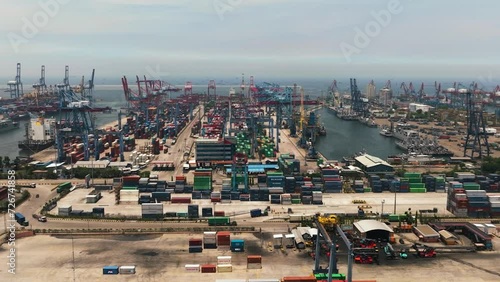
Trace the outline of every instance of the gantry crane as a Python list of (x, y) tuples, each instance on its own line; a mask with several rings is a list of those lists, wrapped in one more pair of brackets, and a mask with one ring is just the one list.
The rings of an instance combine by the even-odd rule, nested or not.
[(43, 95), (48, 94), (47, 87), (45, 80), (45, 67), (43, 64), (41, 67), (41, 74), (38, 82), (33, 84), (32, 86), (35, 90), (34, 95), (35, 93), (35, 98), (34, 96), (35, 102), (35, 104), (38, 108), (39, 104), (39, 100)]
[(17, 99), (23, 96), (23, 85), (21, 79), (21, 64), (17, 62), (16, 75), (15, 80), (11, 81), (8, 81), (7, 85), (10, 88), (5, 91), (10, 93), (10, 98), (13, 99)]
[[(57, 159), (60, 163), (67, 158), (64, 144), (68, 142), (70, 138), (76, 137), (80, 137), (84, 145), (83, 150), (83, 160), (89, 160), (90, 152), (89, 135), (95, 133), (95, 122), (92, 113), (105, 111), (108, 108), (95, 108), (90, 106), (90, 101), (83, 99), (81, 93), (77, 93), (69, 86), (69, 67), (65, 66), (65, 77), (63, 83), (58, 85), (59, 90), (58, 123), (58, 127), (56, 136), (58, 153), (57, 155)], [(98, 138), (95, 138), (94, 150), (97, 150), (97, 142)], [(95, 155), (98, 156), (98, 151)]]
[(470, 87), (467, 91), (466, 95), (467, 121), (467, 134), (464, 146), (464, 157), (469, 157), (474, 158), (475, 153), (478, 153), (478, 157), (481, 158), (486, 154), (487, 158), (490, 154), (490, 150), (486, 130), (485, 122), (483, 114), (483, 109), (482, 100), (479, 94), (475, 94), (477, 89), (477, 84), (471, 83)]
[[(330, 252), (327, 281), (332, 282), (332, 274), (338, 274), (336, 251), (337, 249), (336, 239), (340, 236), (347, 247), (348, 258), (347, 271), (347, 281), (352, 282), (353, 252), (353, 248), (352, 244), (346, 236), (340, 226), (337, 215), (325, 215), (315, 214), (314, 222), (318, 230), (318, 234), (316, 238), (315, 251), (314, 260), (315, 258), (314, 274), (320, 273), (324, 273), (325, 269), (320, 268), (320, 240), (324, 240), (329, 248)], [(336, 236), (332, 240), (326, 228), (335, 231)]]

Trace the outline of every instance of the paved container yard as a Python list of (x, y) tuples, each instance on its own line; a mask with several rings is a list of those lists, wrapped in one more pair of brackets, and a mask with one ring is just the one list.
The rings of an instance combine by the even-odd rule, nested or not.
[[(92, 237), (50, 236), (40, 235), (19, 240), (16, 245), (17, 251), (17, 274), (8, 274), (5, 264), (0, 270), (0, 281), (26, 282), (37, 281), (52, 281), (56, 282), (79, 281), (203, 281), (211, 282), (217, 279), (240, 278), (278, 278), (295, 275), (309, 275), (313, 266), (313, 261), (306, 250), (287, 249), (281, 250), (268, 247), (273, 237), (271, 233), (239, 234), (232, 233), (231, 239), (245, 239), (246, 249), (245, 253), (233, 253), (229, 251), (207, 250), (197, 254), (188, 254), (188, 238), (201, 238), (203, 234), (176, 234), (129, 236), (96, 236)], [(453, 254), (440, 254), (435, 258), (417, 258), (411, 255), (405, 260), (386, 261), (382, 260), (379, 265), (354, 265), (353, 272), (354, 279), (373, 279), (390, 282), (419, 281), (463, 281), (492, 282), (500, 279), (497, 261), (500, 257), (499, 250), (488, 252)], [(217, 256), (232, 256), (233, 273), (188, 273), (184, 268), (186, 264), (217, 264)], [(106, 265), (137, 265), (137, 273), (133, 275), (102, 275), (102, 267)], [(246, 255), (262, 255), (263, 268), (256, 270), (246, 269)], [(338, 267), (341, 273), (346, 273), (346, 255), (340, 251)], [(0, 256), (5, 257), (8, 248), (4, 243), (0, 249)], [(493, 242), (497, 247), (500, 242), (498, 238)], [(322, 266), (326, 267), (326, 262), (322, 262)]]

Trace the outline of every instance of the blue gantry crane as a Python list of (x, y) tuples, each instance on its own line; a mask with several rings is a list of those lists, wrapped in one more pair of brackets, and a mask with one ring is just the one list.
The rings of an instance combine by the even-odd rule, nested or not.
[(105, 111), (107, 108), (99, 108), (91, 107), (89, 100), (84, 100), (81, 93), (76, 93), (69, 83), (69, 67), (65, 66), (65, 77), (62, 84), (58, 84), (57, 86), (59, 90), (58, 94), (59, 98), (57, 132), (56, 136), (57, 154), (57, 162), (64, 162), (68, 156), (66, 154), (64, 144), (70, 142), (72, 138), (79, 137), (83, 144), (83, 160), (89, 160), (91, 153), (91, 149), (97, 150), (96, 159), (98, 159), (98, 154), (97, 144), (89, 144), (89, 135), (96, 133), (95, 121), (92, 113)]
[(7, 84), (9, 88), (5, 91), (9, 93), (10, 93), (10, 98), (13, 99), (17, 99), (23, 96), (23, 85), (21, 79), (21, 64), (17, 62), (17, 70), (15, 80), (11, 81), (7, 81), (9, 82)]

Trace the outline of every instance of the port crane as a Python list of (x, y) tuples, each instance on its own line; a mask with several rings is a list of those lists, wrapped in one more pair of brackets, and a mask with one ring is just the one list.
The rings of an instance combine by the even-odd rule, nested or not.
[(41, 72), (40, 77), (37, 83), (35, 83), (31, 86), (35, 89), (34, 96), (35, 94), (34, 100), (35, 98), (35, 104), (38, 108), (39, 104), (39, 101), (40, 97), (45, 95), (48, 94), (47, 87), (45, 80), (45, 67), (43, 64), (41, 67)]
[(466, 92), (467, 126), (467, 133), (464, 148), (464, 157), (474, 158), (474, 156), (477, 152), (479, 158), (483, 158), (484, 156), (489, 157), (490, 151), (486, 130), (486, 125), (483, 114), (483, 106), (481, 97), (479, 94), (475, 94), (477, 91), (477, 84), (472, 82)]
[(217, 101), (216, 87), (216, 83), (215, 80), (210, 80), (208, 84), (207, 93), (207, 101)]
[(192, 90), (193, 86), (192, 88), (192, 82), (188, 81), (185, 83), (184, 90), (184, 95), (191, 95), (193, 94)]
[[(316, 214), (314, 218), (314, 223), (318, 230), (318, 234), (316, 237), (314, 260), (315, 260), (313, 272), (314, 274), (327, 273), (327, 281), (331, 282), (333, 274), (338, 274), (339, 271), (337, 267), (337, 254), (336, 256), (337, 246), (336, 242), (339, 236), (344, 242), (348, 249), (347, 279), (348, 282), (352, 282), (352, 276), (353, 260), (354, 256), (353, 251), (353, 246), (343, 231), (340, 227), (338, 216), (325, 214), (325, 215)], [(320, 268), (320, 250), (321, 240), (325, 241), (330, 250), (328, 270)], [(327, 230), (335, 231), (333, 240)]]
[(9, 88), (5, 91), (9, 93), (10, 93), (10, 98), (13, 99), (17, 99), (23, 96), (23, 85), (21, 79), (21, 64), (17, 62), (16, 71), (16, 75), (15, 80), (11, 81), (7, 81), (9, 82), (7, 84)]
[(82, 99), (90, 101), (91, 106), (94, 101), (93, 97), (94, 81), (95, 74), (95, 70), (94, 68), (91, 75), (91, 79), (85, 85), (85, 79), (83, 75), (82, 78), (81, 82), (79, 86), (79, 89), (81, 93)]
[[(83, 150), (83, 160), (89, 160), (91, 152), (91, 147), (89, 143), (89, 135), (95, 133), (95, 121), (93, 115), (93, 113), (106, 111), (109, 108), (96, 108), (91, 106), (89, 101), (83, 99), (81, 93), (77, 93), (69, 85), (69, 67), (65, 66), (65, 78), (62, 84), (58, 85), (59, 90), (58, 95), (59, 99), (57, 129), (56, 139), (57, 151), (57, 161), (62, 162), (67, 158), (64, 146), (72, 137), (80, 137), (84, 145)], [(95, 138), (94, 151), (98, 151), (97, 145), (97, 138)], [(98, 160), (98, 152), (95, 154)]]
[(418, 91), (418, 100), (419, 102), (423, 102), (426, 97), (426, 94), (424, 88), (424, 83), (422, 82), (420, 87)]
[(356, 115), (362, 116), (366, 116), (367, 110), (362, 99), (360, 90), (358, 88), (357, 84), (356, 79), (351, 78), (350, 81), (351, 97), (352, 109)]

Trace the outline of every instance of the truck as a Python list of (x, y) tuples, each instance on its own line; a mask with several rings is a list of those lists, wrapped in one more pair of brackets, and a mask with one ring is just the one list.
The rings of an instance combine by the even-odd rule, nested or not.
[(252, 209), (251, 211), (250, 209), (250, 214), (252, 218), (254, 217), (258, 217), (262, 216), (262, 211), (259, 209)]
[(72, 187), (72, 183), (70, 182), (64, 182), (66, 183), (59, 184), (57, 187), (57, 193), (60, 193), (66, 190), (70, 190)]
[(235, 221), (231, 222), (230, 218), (228, 217), (211, 217), (213, 218), (208, 218), (208, 225), (211, 226), (226, 226), (235, 225), (236, 223)]
[(14, 215), (16, 222), (19, 222), (17, 223), (21, 224), (26, 221), (26, 219), (21, 213), (17, 212)]

